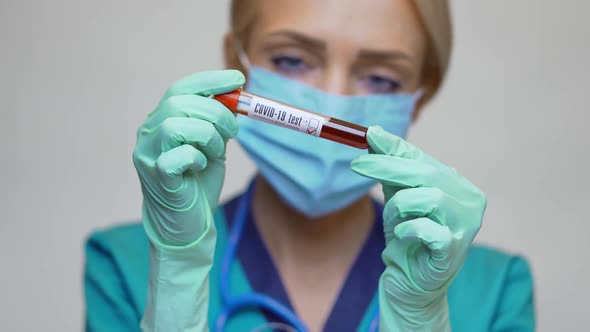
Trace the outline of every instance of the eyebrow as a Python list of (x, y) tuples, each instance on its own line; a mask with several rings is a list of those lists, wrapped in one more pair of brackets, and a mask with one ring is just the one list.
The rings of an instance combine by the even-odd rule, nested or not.
[(413, 58), (406, 53), (399, 51), (387, 51), (365, 50), (361, 50), (359, 53), (359, 58), (365, 58), (369, 60), (379, 61), (396, 60), (404, 60), (412, 62)]
[(309, 47), (316, 49), (325, 50), (326, 48), (326, 43), (322, 40), (307, 36), (301, 33), (295, 31), (289, 30), (279, 30), (268, 35), (271, 36), (284, 36), (294, 40)]
[[(401, 51), (368, 50), (367, 49), (359, 50), (358, 57), (371, 61), (379, 61), (404, 60), (412, 62), (413, 58), (409, 55)], [(283, 36), (292, 39), (297, 42), (305, 45), (311, 48), (321, 50), (326, 50), (327, 46), (325, 41), (311, 37), (299, 32), (291, 30), (280, 30), (269, 34), (269, 36)]]

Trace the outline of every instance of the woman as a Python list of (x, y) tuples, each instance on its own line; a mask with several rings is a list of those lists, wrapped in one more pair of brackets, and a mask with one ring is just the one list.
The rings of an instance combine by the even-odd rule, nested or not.
[[(87, 329), (105, 331), (140, 330), (159, 331), (250, 331), (265, 327), (276, 330), (352, 331), (436, 331), (530, 331), (534, 329), (532, 281), (528, 265), (523, 259), (471, 244), (480, 227), (487, 200), (481, 191), (458, 173), (403, 140), (409, 125), (438, 90), (446, 71), (452, 41), (447, 1), (412, 0), (328, 1), (304, 0), (245, 0), (232, 2), (232, 28), (225, 38), (225, 64), (234, 70), (196, 73), (175, 83), (138, 131), (138, 140), (133, 157), (144, 192), (143, 225), (122, 226), (93, 234), (87, 244), (86, 287)], [(234, 115), (211, 96), (231, 91), (244, 85), (247, 91), (368, 127), (370, 153)], [(256, 164), (260, 173), (246, 192), (217, 208), (225, 172), (225, 143), (235, 136)], [(377, 181), (383, 185), (385, 205), (374, 202), (367, 193)]]

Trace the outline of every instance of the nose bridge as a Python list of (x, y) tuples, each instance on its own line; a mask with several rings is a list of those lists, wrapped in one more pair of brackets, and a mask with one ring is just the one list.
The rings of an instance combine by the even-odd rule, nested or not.
[(352, 94), (350, 87), (351, 85), (349, 81), (348, 68), (343, 64), (334, 62), (325, 68), (319, 88), (324, 91), (329, 93), (343, 95), (348, 95)]

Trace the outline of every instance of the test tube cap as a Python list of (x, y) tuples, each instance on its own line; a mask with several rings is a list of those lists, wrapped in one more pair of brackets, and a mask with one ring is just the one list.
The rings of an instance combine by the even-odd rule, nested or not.
[(230, 110), (233, 112), (236, 112), (239, 99), (241, 93), (241, 89), (237, 89), (230, 92), (225, 93), (216, 95), (213, 98), (220, 102)]

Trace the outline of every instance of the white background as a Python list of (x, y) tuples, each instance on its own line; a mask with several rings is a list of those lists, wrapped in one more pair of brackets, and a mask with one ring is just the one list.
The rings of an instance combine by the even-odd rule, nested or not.
[[(100, 1), (61, 0), (51, 1), (1, 0), (0, 5), (0, 215), (0, 331), (80, 331), (83, 319), (82, 272), (84, 239), (91, 230), (140, 217), (141, 194), (131, 159), (136, 129), (170, 83), (191, 72), (221, 67), (221, 34), (227, 29), (228, 1), (209, 0), (158, 1), (154, 0)], [(489, 195), (489, 208), (478, 241), (526, 255), (534, 270), (539, 331), (588, 331), (590, 323), (590, 282), (588, 207), (590, 158), (587, 105), (590, 51), (589, 1), (518, 0), (484, 1), (454, 0), (456, 44), (450, 75), (442, 95), (427, 109), (411, 133), (410, 140), (429, 153), (455, 167)], [(229, 173), (222, 198), (241, 190), (254, 168), (234, 144), (229, 151)]]

